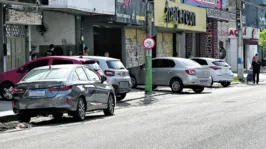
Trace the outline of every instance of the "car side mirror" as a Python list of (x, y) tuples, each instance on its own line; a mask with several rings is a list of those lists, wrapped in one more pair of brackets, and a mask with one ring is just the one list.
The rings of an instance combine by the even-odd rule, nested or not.
[(105, 82), (107, 80), (106, 76), (101, 76), (101, 83)]

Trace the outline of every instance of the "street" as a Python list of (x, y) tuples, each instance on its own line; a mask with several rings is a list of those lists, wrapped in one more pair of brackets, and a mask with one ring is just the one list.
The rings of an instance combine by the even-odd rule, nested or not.
[(0, 149), (48, 149), (57, 149), (61, 148), (68, 149), (80, 148), (84, 149), (91, 148), (106, 149), (143, 148), (147, 149), (162, 148), (189, 149), (252, 149), (265, 148), (266, 144), (266, 135), (265, 131), (266, 123), (266, 103), (264, 91), (266, 84), (252, 85), (239, 84), (226, 88), (207, 89), (203, 94), (193, 94), (187, 93), (180, 95), (169, 94), (156, 97), (156, 101), (149, 105), (143, 105), (140, 100), (127, 102), (127, 104), (123, 103), (119, 103), (114, 117), (105, 117), (100, 113), (92, 114), (88, 116), (86, 121), (81, 123), (76, 123), (67, 117), (61, 122), (54, 122), (51, 120), (34, 123), (32, 128), (23, 131), (7, 132), (0, 134)]

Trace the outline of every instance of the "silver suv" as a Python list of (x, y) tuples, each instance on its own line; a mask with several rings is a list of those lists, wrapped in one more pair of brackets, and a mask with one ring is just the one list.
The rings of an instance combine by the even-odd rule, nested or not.
[(129, 75), (129, 72), (125, 67), (122, 62), (118, 59), (108, 57), (92, 56), (80, 56), (80, 57), (89, 59), (97, 61), (102, 70), (107, 78), (107, 82), (113, 86), (115, 90), (116, 94), (117, 101), (119, 101), (123, 100), (126, 96), (127, 93), (130, 92), (131, 88), (131, 79)]

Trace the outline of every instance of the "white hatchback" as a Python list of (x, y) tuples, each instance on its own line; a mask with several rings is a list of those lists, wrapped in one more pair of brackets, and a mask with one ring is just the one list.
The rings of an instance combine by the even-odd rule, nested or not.
[(230, 85), (234, 78), (233, 72), (231, 71), (231, 67), (223, 60), (211, 58), (206, 58), (196, 57), (191, 59), (197, 62), (204, 67), (209, 67), (211, 76), (212, 78), (212, 84), (211, 84), (212, 86), (214, 82), (221, 83), (222, 86), (224, 87), (228, 87)]

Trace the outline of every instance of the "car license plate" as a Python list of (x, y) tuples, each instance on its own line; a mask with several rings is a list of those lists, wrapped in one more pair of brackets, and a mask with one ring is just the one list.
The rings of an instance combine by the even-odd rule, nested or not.
[(29, 96), (32, 97), (44, 97), (45, 95), (45, 90), (30, 90), (29, 92)]
[(128, 88), (129, 84), (128, 82), (120, 82), (119, 85), (121, 88)]
[(206, 80), (200, 80), (200, 84), (203, 85), (208, 85), (208, 81)]

